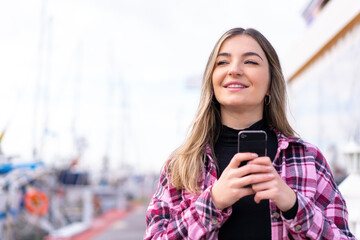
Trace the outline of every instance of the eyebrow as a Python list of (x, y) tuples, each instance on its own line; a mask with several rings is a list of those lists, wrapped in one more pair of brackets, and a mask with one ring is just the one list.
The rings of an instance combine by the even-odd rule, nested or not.
[[(250, 56), (256, 56), (260, 58), (262, 60), (263, 60), (262, 57), (258, 54), (254, 52), (246, 52), (242, 54), (243, 57)], [(218, 56), (218, 57), (221, 56), (230, 57), (231, 55), (232, 54), (225, 52), (221, 52), (223, 53), (219, 53)]]

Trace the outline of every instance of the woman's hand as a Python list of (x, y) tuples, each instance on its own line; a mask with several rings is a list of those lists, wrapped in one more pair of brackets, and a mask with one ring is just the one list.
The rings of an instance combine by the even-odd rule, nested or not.
[(264, 199), (268, 199), (273, 201), (281, 211), (285, 212), (293, 207), (296, 201), (296, 195), (294, 191), (283, 181), (274, 168), (271, 161), (268, 157), (259, 157), (251, 161), (246, 165), (254, 165), (258, 166), (260, 165), (272, 168), (271, 169), (270, 173), (274, 175), (274, 178), (266, 181), (262, 181), (252, 184), (252, 188), (255, 193), (254, 201), (257, 203)]
[(213, 186), (211, 192), (213, 200), (215, 205), (218, 209), (222, 210), (230, 206), (243, 197), (249, 195), (256, 193), (251, 187), (244, 187), (250, 184), (259, 184), (269, 182), (274, 179), (275, 176), (273, 172), (274, 168), (265, 164), (247, 164), (239, 168), (240, 163), (244, 161), (253, 160), (258, 159), (256, 154), (250, 153), (237, 153), (232, 159), (229, 164), (224, 170), (217, 182)]

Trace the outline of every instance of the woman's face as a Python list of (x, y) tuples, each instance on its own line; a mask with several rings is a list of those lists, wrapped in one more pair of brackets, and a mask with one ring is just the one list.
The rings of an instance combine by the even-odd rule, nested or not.
[(223, 43), (217, 56), (214, 70), (212, 76), (212, 82), (216, 99), (220, 103), (222, 113), (224, 110), (235, 111), (254, 111), (259, 114), (262, 114), (265, 94), (269, 94), (270, 79), (269, 64), (264, 52), (258, 43), (251, 37), (247, 35), (238, 35), (227, 39)]

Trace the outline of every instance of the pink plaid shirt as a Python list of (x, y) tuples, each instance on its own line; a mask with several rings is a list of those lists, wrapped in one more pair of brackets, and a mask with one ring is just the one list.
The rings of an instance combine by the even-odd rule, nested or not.
[[(275, 129), (278, 139), (278, 149), (273, 165), (283, 180), (297, 193), (298, 201), (298, 211), (294, 219), (288, 220), (283, 217), (281, 211), (276, 207), (275, 203), (270, 200), (271, 225), (272, 239), (355, 239), (348, 229), (348, 215), (345, 202), (334, 181), (332, 174), (324, 157), (316, 147), (297, 138), (287, 138)], [(184, 190), (177, 190), (170, 184), (165, 171), (161, 173), (159, 184), (154, 195), (149, 204), (146, 217), (147, 228), (143, 239), (217, 239), (219, 229), (228, 218), (232, 211), (231, 207), (221, 211), (215, 208), (210, 191), (217, 178), (216, 166), (212, 157), (211, 151), (208, 146), (206, 150), (207, 158), (204, 165), (205, 170), (203, 175), (201, 184), (202, 190), (201, 194), (192, 194)]]

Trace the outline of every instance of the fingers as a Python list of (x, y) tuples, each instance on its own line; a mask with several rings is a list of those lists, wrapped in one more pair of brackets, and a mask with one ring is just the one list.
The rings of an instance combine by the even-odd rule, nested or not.
[(281, 189), (282, 181), (279, 177), (275, 177), (271, 179), (272, 180), (262, 182), (255, 184), (252, 185), (252, 188), (256, 193), (254, 198), (255, 202), (259, 203), (262, 200), (266, 199), (270, 199), (274, 201), (276, 201), (276, 200), (283, 190)]
[(222, 210), (225, 208), (230, 206), (240, 199), (245, 196), (250, 195), (255, 193), (253, 189), (251, 188), (245, 188), (237, 187), (238, 184), (234, 184), (234, 181), (225, 181), (225, 182), (220, 179), (212, 186), (211, 192), (212, 198), (216, 208), (220, 210)]
[(252, 188), (256, 193), (254, 199), (256, 203), (258, 203), (262, 200), (265, 199), (269, 199), (273, 200), (278, 197), (275, 195), (281, 191), (280, 186), (282, 182), (281, 178), (280, 178), (277, 173), (272, 172), (272, 171), (267, 174), (274, 176), (272, 178), (265, 181), (259, 182), (252, 184)]
[(267, 199), (271, 199), (272, 194), (273, 196), (273, 191), (271, 190), (268, 190), (264, 191), (256, 192), (255, 197), (254, 195), (254, 200), (256, 203), (260, 203), (261, 200)]
[[(253, 157), (257, 156), (250, 153), (241, 153), (235, 155), (229, 164), (229, 165), (223, 173), (224, 176), (228, 176), (230, 178), (240, 178), (247, 177), (236, 183), (237, 187), (247, 186), (245, 185), (266, 181), (269, 179), (266, 175), (261, 176), (256, 174), (266, 173), (270, 173), (275, 171), (270, 161), (270, 165), (264, 164), (256, 164), (258, 158)], [(243, 166), (239, 167), (239, 164), (243, 161), (248, 161), (252, 157), (254, 158), (250, 160), (251, 164), (247, 164)], [(265, 163), (267, 159), (258, 161), (261, 163)], [(243, 184), (244, 181), (247, 184)]]
[[(245, 187), (249, 185), (260, 186), (260, 184), (271, 182), (275, 177), (276, 172), (272, 165), (271, 160), (267, 157), (258, 157), (257, 154), (249, 153), (237, 153), (231, 160), (229, 164), (222, 173), (219, 179), (214, 185), (212, 189), (212, 194), (215, 205), (218, 209), (223, 209), (226, 207), (230, 206), (238, 200), (247, 195), (256, 194), (258, 189)], [(260, 202), (263, 198), (262, 194), (257, 196), (256, 201)], [(242, 162), (249, 161), (249, 164), (239, 167)]]
[(257, 157), (259, 158), (254, 158), (254, 159), (248, 162), (248, 164), (254, 164), (263, 165), (272, 166), (272, 163), (269, 157)]
[[(237, 153), (230, 162), (228, 167), (223, 172), (224, 177), (230, 186), (227, 188), (223, 186), (221, 190), (229, 189), (227, 190), (233, 189), (233, 195), (232, 200), (239, 199), (244, 196), (252, 194), (255, 194), (254, 200), (257, 204), (262, 200), (266, 199), (273, 200), (280, 210), (285, 211), (291, 208), (296, 200), (296, 194), (281, 178), (273, 166), (269, 157), (257, 157), (257, 155), (252, 153)], [(239, 167), (242, 161), (249, 161), (246, 165)], [(251, 188), (246, 188), (247, 185), (251, 185)], [(225, 192), (230, 192), (226, 191), (219, 196), (224, 196)]]
[(233, 168), (238, 168), (241, 162), (246, 161), (252, 160), (258, 157), (258, 155), (254, 153), (237, 153), (231, 160), (228, 166), (228, 167)]
[(250, 174), (263, 173), (269, 173), (273, 171), (274, 170), (272, 166), (256, 164), (250, 164), (250, 161), (248, 165), (247, 163), (246, 165), (239, 168), (238, 167), (239, 176), (245, 176)]
[(255, 194), (255, 191), (251, 188), (243, 188), (242, 192), (243, 191), (242, 197), (250, 195)]
[(257, 183), (252, 185), (252, 188), (256, 193), (254, 197), (254, 201), (258, 204), (261, 200), (268, 199), (274, 201), (274, 202), (280, 210), (285, 211), (289, 210), (293, 206), (296, 201), (296, 195), (294, 191), (276, 174), (272, 180)]
[[(243, 186), (246, 186), (250, 184), (253, 185), (257, 186), (270, 181), (274, 179), (275, 177), (276, 176), (272, 173), (264, 172), (266, 173), (250, 174), (245, 176), (241, 178), (241, 182), (239, 183)], [(255, 192), (259, 191), (258, 188), (256, 188), (252, 187), (252, 188)]]

